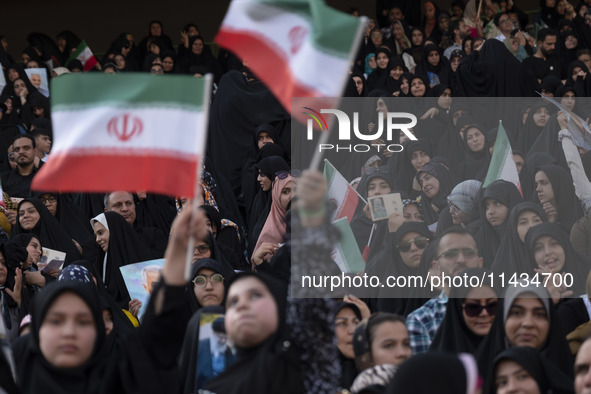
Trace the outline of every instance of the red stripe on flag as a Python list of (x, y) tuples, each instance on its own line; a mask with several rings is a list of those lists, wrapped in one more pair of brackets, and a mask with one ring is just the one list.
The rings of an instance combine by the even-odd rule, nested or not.
[(32, 189), (43, 191), (70, 192), (107, 192), (115, 190), (124, 190), (131, 191), (142, 190), (172, 196), (182, 196), (191, 198), (194, 194), (194, 187), (196, 180), (197, 159), (145, 156), (131, 156), (107, 154), (81, 156), (68, 154), (52, 154), (47, 163), (41, 168), (32, 181)]
[(87, 60), (83, 66), (83, 71), (87, 72), (93, 69), (98, 62), (95, 56), (94, 55), (87, 59)]
[(346, 192), (345, 199), (344, 197), (343, 203), (340, 208), (336, 213), (335, 220), (340, 218), (347, 217), (349, 223), (350, 223), (354, 215), (358, 202), (358, 197), (355, 191), (350, 186)]
[[(264, 35), (251, 32), (233, 32), (226, 29), (222, 26), (215, 39), (217, 44), (228, 49), (240, 58), (247, 62), (249, 69), (262, 80), (286, 109), (291, 111), (291, 97), (322, 97), (321, 93), (310, 87), (299, 84), (291, 72), (289, 62), (281, 54), (281, 50), (267, 40)], [(326, 99), (321, 103), (316, 104), (320, 108), (334, 108), (335, 101)], [(307, 116), (299, 113), (302, 111), (294, 111), (294, 115), (305, 124)]]

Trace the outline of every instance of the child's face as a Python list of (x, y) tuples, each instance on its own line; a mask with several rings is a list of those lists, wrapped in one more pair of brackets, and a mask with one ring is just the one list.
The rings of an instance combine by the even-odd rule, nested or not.
[(277, 330), (278, 326), (278, 312), (277, 305), (273, 296), (265, 284), (260, 280), (254, 277), (247, 277), (233, 283), (229, 290), (226, 303), (225, 325), (228, 336), (234, 344), (239, 347), (248, 348), (258, 346)]

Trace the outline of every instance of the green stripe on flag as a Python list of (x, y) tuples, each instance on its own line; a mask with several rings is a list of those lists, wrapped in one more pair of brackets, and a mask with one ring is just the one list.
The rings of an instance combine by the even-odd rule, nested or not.
[(494, 150), (488, 172), (484, 182), (481, 188), (486, 188), (491, 183), (499, 179), (507, 159), (507, 153), (510, 149), (510, 143), (503, 125), (500, 123), (498, 128), (498, 132)]
[(70, 56), (67, 60), (65, 64), (67, 65), (71, 60), (75, 59), (79, 58), (78, 57), (84, 50), (87, 46), (86, 42), (83, 40), (82, 40), (75, 50)]
[(161, 75), (157, 76), (146, 73), (130, 73), (114, 74), (92, 73), (76, 73), (54, 79), (51, 88), (52, 110), (80, 109), (105, 105), (116, 105), (128, 107), (140, 106), (179, 107), (196, 110), (203, 105), (205, 79), (181, 75)]
[(288, 13), (293, 13), (307, 20), (311, 29), (312, 46), (321, 51), (334, 56), (348, 59), (350, 54), (352, 45), (355, 45), (355, 37), (360, 19), (327, 6), (322, 0), (250, 0), (250, 2), (273, 7)]

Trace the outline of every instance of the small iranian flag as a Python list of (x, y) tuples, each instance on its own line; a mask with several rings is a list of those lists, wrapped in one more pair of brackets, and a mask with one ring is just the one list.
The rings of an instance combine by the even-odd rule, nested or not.
[(87, 72), (93, 69), (98, 62), (96, 58), (84, 40), (82, 40), (75, 50), (70, 56), (66, 62), (66, 66), (71, 60), (76, 59), (80, 60), (83, 66), (83, 71)]
[(339, 230), (341, 234), (341, 238), (333, 250), (331, 256), (342, 272), (358, 274), (365, 269), (365, 262), (357, 245), (355, 237), (349, 223), (346, 218), (342, 218), (333, 222), (333, 226)]
[(339, 97), (343, 90), (350, 65), (356, 52), (367, 18), (357, 18), (329, 7), (321, 0), (232, 0), (215, 42), (219, 45), (231, 51), (246, 62), (248, 66), (269, 88), (286, 109), (291, 110), (291, 97)]
[(359, 201), (360, 200), (364, 200), (340, 173), (329, 161), (325, 159), (325, 164), (323, 174), (328, 186), (328, 199), (336, 204), (336, 209), (331, 220), (336, 220), (346, 217), (350, 223), (352, 219)]
[(37, 190), (69, 192), (104, 192), (116, 190), (141, 190), (173, 196), (193, 197), (199, 158), (204, 150), (206, 133), (207, 109), (211, 78), (199, 79), (186, 76), (168, 76), (158, 77), (143, 73), (108, 74), (96, 73), (80, 73), (54, 80), (51, 90), (54, 143), (50, 157), (33, 180), (32, 188)]
[(505, 130), (500, 120), (499, 122), (498, 133), (491, 161), (488, 172), (482, 187), (485, 188), (494, 181), (501, 179), (515, 184), (521, 194), (523, 195), (520, 183), (519, 176), (513, 157), (511, 146)]

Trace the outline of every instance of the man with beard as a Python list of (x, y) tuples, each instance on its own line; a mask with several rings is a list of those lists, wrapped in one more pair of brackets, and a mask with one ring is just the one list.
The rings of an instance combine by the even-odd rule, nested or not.
[(38, 160), (35, 160), (37, 152), (36, 144), (34, 138), (28, 134), (16, 135), (12, 142), (13, 151), (16, 158), (16, 166), (15, 170), (4, 173), (1, 177), (2, 190), (12, 197), (20, 197), (25, 198), (31, 195), (30, 185), (34, 176), (43, 163)]
[(533, 74), (540, 84), (543, 78), (549, 75), (553, 75), (561, 79), (565, 79), (565, 71), (562, 66), (561, 60), (555, 53), (555, 49), (557, 41), (557, 37), (558, 33), (552, 29), (545, 28), (538, 31), (537, 51), (534, 55), (527, 58), (522, 63), (531, 74)]
[(450, 22), (449, 31), (452, 36), (453, 40), (453, 44), (444, 51), (444, 55), (447, 59), (451, 59), (451, 55), (454, 50), (462, 50), (462, 43), (465, 38), (469, 36), (470, 32), (470, 28), (466, 25), (464, 21), (460, 19), (455, 19)]

